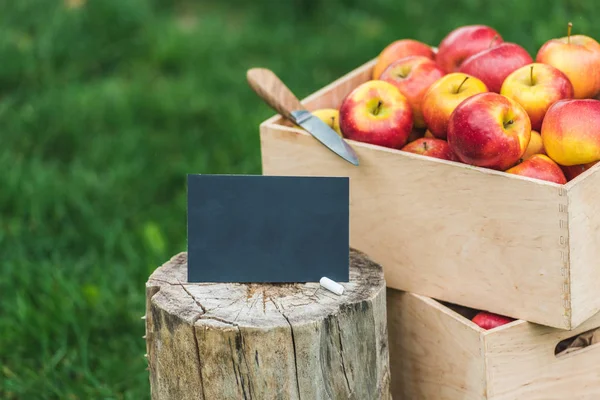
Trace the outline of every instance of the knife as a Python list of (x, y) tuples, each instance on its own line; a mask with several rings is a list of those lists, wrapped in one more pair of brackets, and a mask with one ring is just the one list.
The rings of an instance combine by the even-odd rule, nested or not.
[(335, 131), (324, 122), (304, 108), (298, 99), (284, 83), (270, 70), (263, 68), (253, 68), (247, 71), (247, 79), (250, 86), (268, 105), (284, 117), (303, 128), (324, 145), (332, 151), (353, 165), (358, 166), (359, 162), (356, 154), (353, 148)]

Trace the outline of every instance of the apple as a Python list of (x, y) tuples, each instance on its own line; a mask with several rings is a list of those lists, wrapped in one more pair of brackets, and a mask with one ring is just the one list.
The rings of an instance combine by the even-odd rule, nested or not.
[(322, 109), (312, 111), (312, 114), (323, 121), (341, 136), (343, 136), (339, 125), (339, 110), (331, 108), (326, 108)]
[(524, 153), (520, 159), (525, 160), (532, 156), (536, 154), (546, 154), (543, 146), (543, 142), (540, 133), (532, 129), (530, 141)]
[(400, 91), (409, 101), (413, 114), (413, 123), (416, 128), (425, 128), (425, 124), (422, 113), (421, 108), (423, 98), (428, 88), (436, 81), (446, 74), (433, 60), (423, 56), (410, 56), (398, 60), (389, 65), (383, 72), (379, 79), (390, 83), (396, 86)]
[(498, 45), (482, 51), (473, 55), (464, 61), (458, 71), (478, 78), (483, 81), (490, 91), (499, 93), (504, 81), (509, 74), (521, 67), (533, 63), (533, 59), (524, 48), (514, 43), (507, 43), (505, 42)]
[(548, 156), (560, 165), (567, 166), (590, 163), (600, 160), (600, 100), (590, 99), (568, 99), (556, 101), (547, 111), (543, 122), (541, 132), (544, 148)]
[(532, 63), (516, 70), (506, 77), (500, 91), (501, 94), (518, 102), (527, 112), (530, 118), (532, 129), (539, 131), (545, 114), (548, 108), (554, 103), (559, 100), (573, 98), (573, 86), (565, 74), (551, 65), (538, 63)]
[(372, 77), (374, 79), (378, 79), (384, 70), (393, 62), (404, 57), (416, 55), (423, 56), (433, 60), (435, 58), (435, 54), (431, 46), (421, 42), (411, 39), (401, 39), (393, 42), (386, 46), (379, 55), (375, 66), (373, 70)]
[(488, 48), (492, 45), (502, 43), (503, 39), (497, 31), (489, 26), (481, 25), (469, 25), (454, 29), (443, 38), (439, 45), (435, 60), (446, 73), (457, 72), (464, 60), (477, 53)]
[(499, 94), (490, 92), (475, 95), (463, 101), (453, 112), (448, 123), (447, 138), (450, 147), (460, 161), (472, 165), (494, 169), (503, 171), (515, 165), (523, 155), (529, 143), (531, 135), (531, 127), (528, 115), (525, 111), (517, 102)]
[(341, 130), (346, 138), (353, 140), (396, 149), (405, 145), (413, 127), (413, 117), (409, 102), (395, 86), (387, 82), (379, 80), (372, 80), (361, 84), (350, 92), (343, 100), (339, 110), (339, 121)]
[(572, 24), (569, 22), (567, 36), (549, 40), (541, 46), (536, 56), (536, 61), (540, 63), (551, 65), (563, 72), (569, 79), (573, 86), (574, 90), (574, 98), (579, 99), (588, 98), (592, 98), (599, 94), (600, 90), (600, 44), (594, 39), (588, 36), (582, 35), (571, 35)]
[(422, 137), (427, 138), (435, 138), (435, 137), (428, 128), (425, 132), (424, 136)]
[(505, 171), (508, 173), (552, 182), (560, 184), (565, 184), (567, 180), (563, 172), (559, 166), (547, 156), (542, 154), (535, 154), (519, 164)]
[(570, 181), (589, 169), (599, 162), (598, 161), (594, 162), (585, 164), (569, 166), (560, 166), (567, 180)]
[(449, 146), (445, 140), (434, 138), (420, 138), (403, 146), (400, 150), (431, 157), (447, 160), (456, 161), (456, 159)]
[(451, 73), (444, 76), (431, 85), (423, 97), (422, 109), (424, 120), (429, 130), (436, 137), (442, 139), (446, 139), (448, 121), (452, 112), (464, 100), (476, 94), (488, 91), (484, 83), (478, 79), (462, 73)]
[(514, 319), (485, 311), (481, 311), (475, 315), (472, 320), (473, 322), (482, 328), (487, 330), (495, 328), (506, 324), (514, 321)]

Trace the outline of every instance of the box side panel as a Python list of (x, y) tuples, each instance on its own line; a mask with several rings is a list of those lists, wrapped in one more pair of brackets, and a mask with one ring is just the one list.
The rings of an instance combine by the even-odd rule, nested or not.
[(600, 359), (600, 345), (594, 345), (584, 349), (558, 358), (554, 355), (556, 345), (563, 340), (600, 326), (600, 315), (599, 313), (574, 330), (568, 331), (551, 328), (529, 323), (525, 323), (495, 332), (491, 332), (484, 336), (488, 378), (488, 390), (489, 398), (495, 400), (511, 400), (524, 399), (531, 400), (600, 399), (600, 369), (597, 364)]
[(569, 206), (569, 219), (570, 275), (572, 318), (572, 326), (577, 326), (600, 310), (600, 297), (598, 293), (600, 288), (600, 169), (596, 169), (568, 190)]
[(441, 310), (444, 306), (432, 300), (393, 289), (387, 289), (388, 338), (390, 349), (390, 365), (392, 377), (392, 394), (394, 399), (427, 400), (478, 400), (485, 399), (485, 385), (480, 333), (476, 330)]
[(350, 176), (350, 245), (367, 253), (384, 267), (388, 286), (471, 307), (490, 311), (565, 329), (563, 291), (565, 280), (559, 245), (564, 232), (560, 225), (559, 185), (543, 184), (507, 174), (360, 143), (353, 142), (361, 166), (355, 167), (335, 155), (306, 133), (281, 127), (263, 126), (261, 138), (264, 175)]

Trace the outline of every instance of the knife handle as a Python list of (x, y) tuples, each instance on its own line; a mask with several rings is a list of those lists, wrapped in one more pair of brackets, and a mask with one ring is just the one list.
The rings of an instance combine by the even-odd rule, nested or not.
[(247, 71), (247, 79), (250, 86), (267, 104), (280, 114), (291, 121), (295, 122), (291, 114), (292, 111), (305, 109), (300, 102), (287, 86), (270, 70), (263, 68), (253, 68)]

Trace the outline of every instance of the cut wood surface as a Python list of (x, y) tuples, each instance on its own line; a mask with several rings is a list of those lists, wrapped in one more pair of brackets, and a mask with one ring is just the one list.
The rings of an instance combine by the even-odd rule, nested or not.
[(342, 283), (345, 288), (344, 295), (338, 296), (320, 287), (318, 283), (294, 284), (259, 284), (187, 283), (187, 253), (180, 253), (153, 273), (146, 284), (146, 337), (152, 398), (185, 400), (270, 399), (391, 399), (385, 299), (385, 283), (381, 267), (362, 253), (350, 250), (350, 283)]

